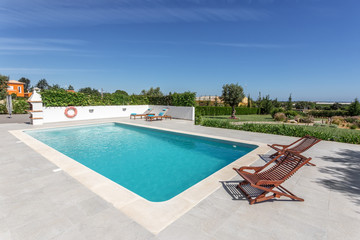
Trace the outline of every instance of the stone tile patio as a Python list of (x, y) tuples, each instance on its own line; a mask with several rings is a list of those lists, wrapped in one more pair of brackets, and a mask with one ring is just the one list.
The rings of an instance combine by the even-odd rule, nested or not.
[[(240, 193), (233, 189), (240, 177), (224, 182), (219, 182), (219, 189), (201, 202), (156, 236), (152, 234), (91, 191), (62, 171), (54, 172), (57, 167), (9, 133), (8, 130), (37, 128), (28, 124), (0, 124), (0, 240), (31, 239), (158, 239), (283, 239), (359, 239), (360, 232), (360, 145), (354, 145), (322, 141), (303, 155), (312, 157), (316, 167), (305, 167), (286, 182), (285, 187), (299, 196), (304, 198), (305, 202), (290, 201), (285, 198), (250, 206)], [(296, 138), (273, 135), (194, 126), (191, 122), (178, 120), (157, 121), (149, 123), (142, 120), (134, 120), (139, 124), (149, 125), (172, 129), (265, 143), (288, 143)], [(263, 165), (265, 161), (260, 158), (253, 165)], [(71, 124), (45, 124), (48, 127)], [(100, 121), (83, 121), (84, 124), (95, 123)], [(130, 121), (127, 119), (113, 119), (117, 121)]]

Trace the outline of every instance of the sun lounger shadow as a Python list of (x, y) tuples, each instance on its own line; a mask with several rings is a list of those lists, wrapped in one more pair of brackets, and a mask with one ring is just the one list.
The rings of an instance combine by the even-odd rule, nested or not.
[[(247, 199), (243, 192), (236, 187), (239, 185), (239, 181), (221, 181), (221, 183), (224, 189), (232, 198), (232, 200), (246, 200), (247, 202)], [(262, 191), (258, 189), (251, 187), (251, 185), (246, 185), (245, 187), (247, 191), (252, 197), (256, 197), (262, 193)]]

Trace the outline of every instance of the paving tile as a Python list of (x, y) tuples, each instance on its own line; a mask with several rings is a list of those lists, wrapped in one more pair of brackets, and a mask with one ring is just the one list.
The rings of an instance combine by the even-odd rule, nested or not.
[[(63, 171), (54, 173), (52, 170), (57, 167), (23, 143), (17, 143), (18, 139), (11, 135), (8, 130), (28, 128), (36, 130), (36, 126), (13, 124), (5, 126), (0, 124), (0, 240), (52, 239), (56, 240), (79, 239), (105, 239), (144, 239), (148, 240), (189, 239), (295, 239), (360, 239), (360, 205), (355, 189), (334, 189), (323, 180), (343, 180), (344, 173), (351, 166), (342, 159), (341, 152), (350, 151), (360, 152), (360, 146), (322, 141), (304, 155), (313, 157), (316, 167), (306, 166), (289, 179), (284, 185), (297, 195), (304, 198), (305, 202), (290, 201), (284, 198), (253, 205), (249, 205), (247, 200), (234, 200), (222, 187), (158, 234), (154, 235), (99, 197)], [(208, 128), (192, 125), (189, 121), (174, 121), (150, 122), (136, 121), (141, 124), (213, 135), (266, 143), (288, 143), (296, 138), (223, 129)], [(336, 176), (327, 171), (330, 167), (338, 169), (342, 175)], [(330, 161), (329, 156), (340, 159), (340, 162)], [(264, 161), (259, 159), (253, 165), (263, 165)], [(241, 177), (237, 176), (231, 181), (240, 181)], [(46, 126), (59, 126), (55, 122)], [(92, 123), (97, 121), (85, 121), (81, 123)], [(18, 149), (10, 152), (9, 149)]]
[(57, 215), (52, 215), (41, 219), (35, 220), (27, 224), (17, 228), (11, 230), (14, 235), (14, 240), (47, 240), (52, 238), (61, 233), (66, 231), (67, 229), (71, 227), (71, 223), (65, 218), (56, 216)]

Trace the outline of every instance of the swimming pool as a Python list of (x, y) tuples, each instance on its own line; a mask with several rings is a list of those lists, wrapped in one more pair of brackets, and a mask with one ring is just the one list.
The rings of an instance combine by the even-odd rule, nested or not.
[(170, 199), (204, 179), (220, 169), (255, 149), (257, 145), (245, 144), (183, 134), (115, 123), (97, 125), (26, 131), (26, 133), (93, 170), (144, 198), (150, 201), (157, 202), (165, 201)]

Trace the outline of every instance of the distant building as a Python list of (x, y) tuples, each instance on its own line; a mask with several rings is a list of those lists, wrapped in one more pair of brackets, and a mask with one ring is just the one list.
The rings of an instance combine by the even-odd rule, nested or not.
[[(223, 105), (224, 104), (220, 97), (218, 96), (203, 96), (199, 97), (196, 97), (196, 101), (199, 106), (215, 106), (217, 104)], [(239, 102), (239, 106), (247, 106), (248, 102), (248, 98), (246, 97), (245, 96), (243, 100), (240, 104)]]
[[(335, 103), (336, 102), (317, 102), (314, 104), (321, 105), (331, 105)], [(340, 104), (345, 105), (349, 105), (352, 103), (350, 102), (338, 102)]]
[(12, 94), (16, 94), (16, 96), (21, 97), (27, 97), (31, 96), (31, 93), (27, 92), (26, 94), (24, 91), (24, 87), (25, 83), (14, 80), (9, 80), (8, 83), (7, 93), (10, 95)]

